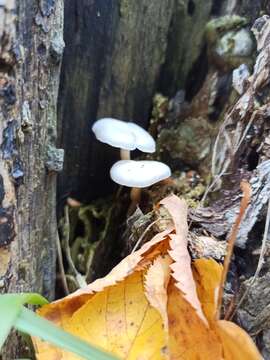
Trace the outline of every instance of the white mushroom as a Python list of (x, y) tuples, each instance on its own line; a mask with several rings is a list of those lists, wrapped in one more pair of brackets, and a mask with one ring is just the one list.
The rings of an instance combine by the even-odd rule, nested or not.
[(110, 171), (110, 175), (113, 181), (121, 185), (129, 187), (145, 188), (165, 179), (171, 176), (171, 171), (169, 167), (165, 164), (161, 162), (156, 161), (152, 161), (144, 160), (146, 161), (124, 160), (120, 160), (113, 165)]
[(122, 160), (115, 163), (112, 167), (110, 171), (110, 175), (112, 180), (118, 184), (132, 188), (130, 196), (132, 201), (130, 206), (129, 213), (132, 211), (140, 200), (141, 192), (141, 188), (145, 188), (170, 177), (171, 175), (171, 171), (169, 167), (165, 164), (161, 162), (155, 161), (146, 161)]
[(156, 145), (154, 140), (152, 136), (145, 130), (141, 127), (135, 124), (130, 122), (126, 122), (119, 120), (111, 118), (103, 118), (95, 122), (92, 129), (95, 134), (96, 138), (100, 141), (108, 144), (114, 147), (120, 148), (121, 158), (122, 160), (126, 160), (130, 159), (130, 151), (133, 150), (138, 149), (144, 152), (151, 153), (155, 152)]

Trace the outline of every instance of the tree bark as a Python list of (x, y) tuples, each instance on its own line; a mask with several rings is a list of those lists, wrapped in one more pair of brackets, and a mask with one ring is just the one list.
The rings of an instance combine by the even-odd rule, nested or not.
[[(1, 151), (0, 174), (0, 278), (1, 292), (38, 292), (52, 299), (54, 295), (57, 229), (55, 212), (56, 206), (56, 175), (62, 166), (63, 151), (56, 148), (57, 131), (56, 108), (61, 58), (64, 45), (62, 37), (63, 18), (62, 14), (63, 6), (62, 0), (3, 0), (0, 6), (0, 37), (1, 41), (0, 58), (0, 99), (1, 103), (0, 118), (0, 131)], [(7, 346), (8, 350), (3, 351), (3, 359), (16, 358), (20, 352), (13, 337)]]

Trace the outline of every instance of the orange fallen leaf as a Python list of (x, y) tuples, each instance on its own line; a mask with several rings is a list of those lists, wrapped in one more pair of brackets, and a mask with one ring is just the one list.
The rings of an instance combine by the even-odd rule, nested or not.
[(249, 336), (245, 331), (238, 326), (232, 322), (224, 320), (218, 320), (216, 326), (216, 330), (222, 342), (224, 350), (224, 360), (261, 360), (263, 359), (251, 338)]
[(202, 305), (205, 314), (213, 330), (215, 331), (219, 338), (223, 348), (223, 356), (224, 360), (261, 360), (262, 358), (250, 336), (241, 328), (232, 322), (221, 320), (216, 321), (215, 317), (218, 305), (218, 291), (222, 276), (223, 267), (211, 259), (199, 259), (193, 262), (193, 271), (197, 286), (198, 295)]
[(207, 326), (194, 310), (194, 309), (178, 290), (172, 280), (169, 286), (168, 291), (168, 308), (169, 330), (169, 351), (171, 360), (221, 360), (223, 351), (219, 338), (213, 330)]
[(214, 322), (217, 308), (218, 294), (220, 283), (222, 276), (223, 267), (212, 259), (198, 259), (193, 262), (192, 266), (193, 270), (193, 275), (196, 283), (198, 296), (204, 313), (209, 322)]
[(62, 314), (66, 313), (70, 316), (76, 311), (88, 300), (96, 293), (101, 291), (107, 287), (114, 285), (125, 279), (128, 275), (133, 273), (136, 270), (140, 270), (144, 269), (146, 265), (150, 265), (152, 260), (164, 252), (163, 246), (159, 247), (159, 243), (164, 242), (169, 233), (173, 231), (173, 226), (154, 236), (152, 240), (143, 245), (142, 248), (129, 255), (118, 264), (108, 275), (103, 278), (98, 279), (84, 288), (78, 290), (62, 299), (54, 302), (39, 309), (39, 314), (59, 325), (63, 327), (63, 319)]

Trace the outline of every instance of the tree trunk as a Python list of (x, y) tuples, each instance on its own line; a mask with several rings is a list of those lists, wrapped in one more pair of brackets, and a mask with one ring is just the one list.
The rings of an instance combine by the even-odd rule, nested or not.
[[(0, 36), (1, 40), (0, 61), (0, 86), (1, 108), (0, 135), (1, 141), (0, 184), (0, 265), (1, 292), (21, 292), (26, 291), (42, 293), (49, 298), (53, 298), (54, 294), (57, 228), (55, 211), (56, 207), (56, 173), (61, 170), (63, 159), (63, 150), (56, 149), (57, 129), (56, 106), (58, 91), (60, 63), (64, 46), (62, 36), (63, 19), (62, 15), (63, 7), (62, 0), (49, 1), (45, 0), (3, 0), (0, 6)], [(13, 341), (8, 344), (8, 351), (3, 351), (3, 359), (17, 358), (19, 351)]]

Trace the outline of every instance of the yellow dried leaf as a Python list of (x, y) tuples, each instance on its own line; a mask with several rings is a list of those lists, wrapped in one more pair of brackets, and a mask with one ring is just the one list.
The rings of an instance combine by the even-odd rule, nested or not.
[(212, 259), (197, 259), (192, 263), (193, 271), (193, 275), (196, 283), (198, 296), (204, 313), (209, 322), (215, 321), (214, 320), (217, 308), (218, 292), (220, 284), (222, 277), (222, 273), (223, 267)]
[(216, 330), (221, 339), (223, 345), (224, 351), (224, 360), (261, 360), (263, 359), (249, 335), (245, 331), (235, 324), (229, 321), (223, 320), (219, 320), (216, 324)]
[[(62, 326), (63, 322), (62, 313), (67, 313), (71, 315), (89, 299), (96, 293), (101, 291), (107, 287), (112, 286), (123, 280), (126, 277), (131, 274), (136, 270), (143, 270), (148, 265), (159, 255), (164, 253), (164, 245), (168, 248), (168, 241), (164, 242), (169, 233), (173, 231), (173, 226), (154, 236), (152, 240), (143, 245), (142, 248), (129, 255), (116, 266), (112, 270), (108, 275), (95, 281), (87, 286), (86, 288), (80, 289), (62, 299), (45, 306), (39, 310), (39, 314), (54, 322)], [(159, 246), (161, 242), (163, 245)]]
[[(144, 293), (144, 272), (137, 272), (127, 277), (117, 285), (109, 287), (94, 295), (81, 307), (72, 316), (67, 318), (62, 321), (65, 330), (78, 336), (87, 341), (108, 351), (124, 359), (165, 359), (164, 350), (166, 346), (165, 336), (162, 319), (158, 311), (150, 305)], [(43, 343), (42, 354), (39, 350), (41, 344), (37, 341), (36, 343), (38, 360), (48, 360)], [(63, 359), (71, 360), (78, 358), (63, 352)], [(59, 359), (59, 349), (57, 351), (55, 359)], [(54, 350), (47, 344), (49, 352)], [(65, 313), (62, 313), (62, 317), (66, 317)]]
[(215, 331), (219, 338), (223, 348), (223, 355), (225, 360), (255, 360), (262, 359), (255, 345), (249, 335), (245, 331), (235, 324), (231, 322), (223, 320), (215, 321), (218, 302), (218, 292), (219, 286), (222, 280), (222, 275), (223, 267), (213, 260), (211, 259), (199, 259), (193, 262), (193, 270), (194, 276), (197, 286), (198, 295), (202, 305), (203, 310), (213, 330)]
[[(124, 359), (139, 360), (161, 359), (184, 360), (257, 360), (261, 358), (255, 346), (249, 336), (235, 324), (224, 321), (216, 321), (214, 316), (217, 309), (217, 290), (221, 282), (222, 274), (222, 266), (212, 260), (201, 259), (194, 262), (191, 269), (191, 261), (187, 248), (187, 208), (186, 203), (175, 196), (169, 196), (161, 202), (171, 214), (174, 225), (157, 235), (140, 249), (127, 257), (104, 278), (97, 280), (85, 288), (59, 301), (43, 307), (39, 312), (71, 333)], [(74, 360), (79, 358), (44, 343), (35, 340), (38, 360)]]

